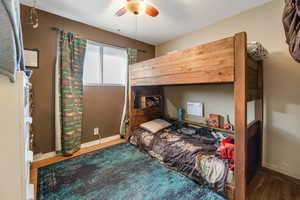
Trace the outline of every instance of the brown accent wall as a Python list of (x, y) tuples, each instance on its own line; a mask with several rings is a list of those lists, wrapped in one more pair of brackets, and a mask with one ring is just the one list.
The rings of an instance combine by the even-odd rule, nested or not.
[[(39, 29), (33, 29), (28, 23), (28, 7), (22, 5), (22, 20), (24, 43), (25, 48), (34, 48), (40, 51), (39, 69), (34, 69), (31, 81), (33, 85), (35, 110), (33, 114), (35, 136), (34, 153), (42, 152), (43, 153), (50, 152), (55, 150), (54, 98), (54, 69), (56, 50), (56, 33), (49, 27), (57, 27), (77, 34), (81, 37), (98, 42), (107, 43), (113, 45), (140, 49), (146, 51), (138, 53), (138, 60), (141, 61), (153, 58), (155, 54), (155, 47), (138, 41), (77, 22), (49, 13), (43, 11), (39, 11)], [(82, 142), (88, 142), (99, 138), (93, 135), (93, 127), (99, 127), (102, 135), (106, 137), (118, 134), (120, 120), (121, 118), (124, 95), (124, 87), (84, 87), (84, 98), (83, 129)]]

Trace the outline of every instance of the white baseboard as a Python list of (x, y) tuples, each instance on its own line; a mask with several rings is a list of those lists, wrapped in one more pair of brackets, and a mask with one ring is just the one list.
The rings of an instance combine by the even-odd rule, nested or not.
[(288, 176), (293, 178), (298, 179), (300, 180), (300, 176), (299, 174), (295, 174), (283, 169), (282, 167), (272, 164), (264, 162), (263, 165), (263, 167), (267, 168), (271, 170), (275, 171)]
[(85, 143), (81, 144), (81, 148), (85, 148), (100, 144), (108, 142), (115, 140), (120, 139), (120, 135), (116, 135), (112, 136), (100, 139)]
[(33, 161), (37, 161), (46, 159), (55, 157), (56, 156), (56, 152), (49, 152), (47, 153), (46, 153), (42, 154), (44, 153), (39, 153), (33, 156)]
[[(104, 143), (119, 139), (120, 139), (120, 135), (115, 135), (113, 136), (100, 139), (85, 143), (81, 144), (81, 148), (85, 148), (93, 146)], [(54, 157), (57, 155), (56, 152), (47, 152), (49, 153), (39, 154), (35, 155), (33, 159), (33, 161), (37, 161), (46, 159)]]

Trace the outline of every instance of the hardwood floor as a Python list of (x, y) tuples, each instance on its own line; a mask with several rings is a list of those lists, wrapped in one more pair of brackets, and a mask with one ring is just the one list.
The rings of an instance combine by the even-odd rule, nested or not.
[(300, 181), (272, 171), (267, 169), (261, 169), (256, 175), (248, 186), (248, 194), (247, 196), (248, 200), (300, 200)]
[[(280, 174), (266, 169), (261, 169), (256, 175), (248, 186), (248, 190), (247, 197), (248, 200), (300, 200), (300, 181)], [(31, 183), (34, 184), (35, 190), (35, 195), (37, 191), (37, 176), (38, 168), (42, 167), (58, 162), (65, 160), (93, 151), (101, 149), (117, 144), (127, 141), (124, 139), (119, 139), (113, 141), (101, 144), (86, 148), (81, 149), (80, 151), (69, 157), (58, 156), (56, 157), (43, 160), (32, 163), (31, 168)]]

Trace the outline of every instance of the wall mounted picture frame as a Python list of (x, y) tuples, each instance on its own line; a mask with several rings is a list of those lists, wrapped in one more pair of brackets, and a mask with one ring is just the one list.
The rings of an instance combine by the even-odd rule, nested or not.
[(39, 50), (37, 49), (24, 49), (24, 56), (25, 66), (28, 68), (39, 68)]

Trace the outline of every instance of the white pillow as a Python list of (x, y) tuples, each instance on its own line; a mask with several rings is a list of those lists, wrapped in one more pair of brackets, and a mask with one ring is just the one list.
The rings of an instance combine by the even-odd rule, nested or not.
[(165, 128), (167, 128), (171, 126), (171, 125), (173, 125), (168, 122), (162, 119), (157, 119), (147, 122), (144, 123), (140, 125), (140, 127), (152, 133), (156, 133)]

